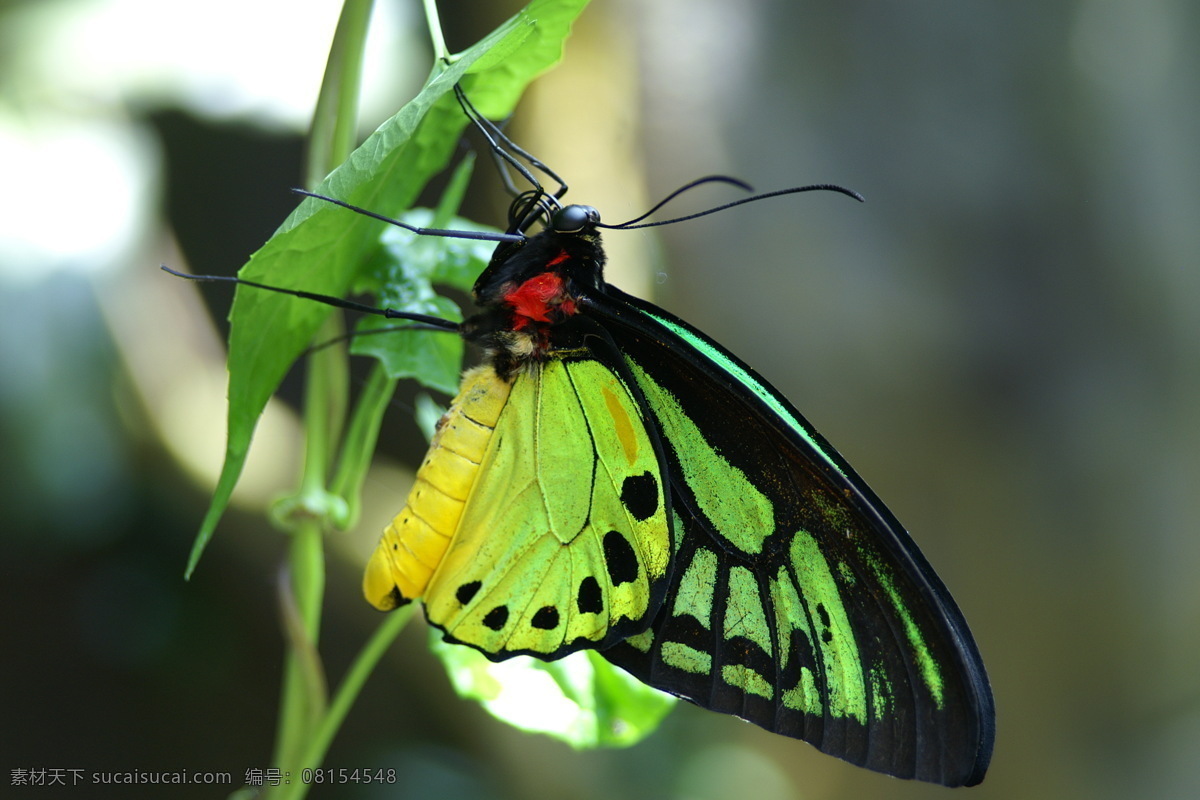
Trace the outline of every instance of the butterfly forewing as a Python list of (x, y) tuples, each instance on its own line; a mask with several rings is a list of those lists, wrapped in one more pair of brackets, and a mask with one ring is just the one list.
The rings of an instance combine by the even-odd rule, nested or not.
[(735, 714), (775, 732), (804, 739), (825, 752), (889, 774), (955, 785), (979, 782), (991, 753), (991, 696), (979, 657), (957, 607), (904, 531), (854, 473), (773, 389), (712, 341), (656, 307), (610, 289), (611, 298), (597, 298), (587, 309), (605, 322), (627, 360), (664, 438), (679, 543), (667, 598), (650, 630), (604, 652), (607, 657), (648, 683), (714, 710)]

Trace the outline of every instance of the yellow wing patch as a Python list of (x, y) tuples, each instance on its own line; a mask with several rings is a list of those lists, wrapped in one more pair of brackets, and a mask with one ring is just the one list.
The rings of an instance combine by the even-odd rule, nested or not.
[[(521, 652), (552, 658), (582, 647), (596, 646), (645, 629), (651, 621), (670, 562), (671, 542), (658, 457), (637, 403), (619, 376), (596, 360), (554, 360), (532, 367), (509, 386), (486, 367), (468, 374), (435, 439), (405, 508), (387, 529), (363, 579), (368, 600), (382, 609), (424, 595), (427, 618), (454, 638), (499, 659)], [(479, 449), (477, 433), (489, 429), (486, 443)]]

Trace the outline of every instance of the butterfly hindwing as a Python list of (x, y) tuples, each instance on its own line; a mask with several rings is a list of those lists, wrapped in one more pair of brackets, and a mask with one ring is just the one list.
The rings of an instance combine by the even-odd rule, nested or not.
[(849, 467), (774, 389), (708, 338), (655, 306), (609, 288), (586, 309), (604, 322), (627, 360), (664, 438), (678, 546), (667, 598), (650, 630), (604, 651), (607, 658), (648, 683), (719, 712), (734, 714), (773, 731), (809, 741), (825, 752), (886, 773), (955, 785), (978, 783), (990, 757), (992, 702), (980, 659), (957, 607), (902, 528)]
[[(427, 585), (403, 595), (406, 600), (423, 595), (427, 618), (452, 640), (474, 646), (494, 661), (522, 653), (552, 659), (582, 648), (604, 646), (644, 629), (654, 616), (664, 594), (672, 547), (659, 450), (652, 428), (645, 423), (638, 389), (585, 348), (578, 348), (528, 368), (508, 384), (487, 367), (465, 378), (463, 391), (443, 421), (407, 504), (384, 536), (368, 574), (377, 576), (367, 598), (393, 590), (387, 581), (412, 569), (388, 552), (415, 553), (431, 567)], [(446, 529), (439, 553), (417, 543), (429, 539), (426, 515), (445, 520), (431, 527)], [(469, 484), (441, 477), (461, 475), (460, 462), (472, 466)], [(497, 396), (502, 406), (491, 421), (473, 409), (495, 409)], [(458, 446), (465, 439), (476, 449)]]

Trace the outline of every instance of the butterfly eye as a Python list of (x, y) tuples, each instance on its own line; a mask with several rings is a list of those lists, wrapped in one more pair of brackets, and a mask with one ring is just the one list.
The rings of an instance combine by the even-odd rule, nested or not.
[(600, 220), (599, 212), (591, 206), (579, 205), (569, 205), (562, 208), (554, 214), (551, 224), (554, 231), (560, 233), (577, 233), (586, 228), (596, 225)]

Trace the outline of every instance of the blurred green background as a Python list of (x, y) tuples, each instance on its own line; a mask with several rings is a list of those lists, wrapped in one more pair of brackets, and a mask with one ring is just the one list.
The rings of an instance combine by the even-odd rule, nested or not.
[[(608, 234), (613, 283), (653, 299), (712, 334), (775, 383), (844, 454), (912, 532), (967, 614), (993, 678), (999, 725), (993, 768), (971, 798), (1192, 798), (1200, 796), (1200, 401), (1200, 5), (1182, 0), (975, 3), (596, 0), (580, 19), (561, 68), (536, 83), (513, 124), (519, 140), (571, 180), (571, 198), (625, 220), (691, 177), (730, 172), (765, 190), (832, 180), (864, 193), (865, 206), (833, 194), (781, 198), (660, 230)], [(200, 273), (233, 273), (286, 215), (301, 174), (303, 138), (340, 4), (336, 0), (157, 3), (150, 0), (10, 0), (0, 3), (0, 492), (0, 584), (4, 591), (0, 760), (5, 797), (161, 797), (148, 787), (9, 788), (12, 769), (232, 771), (269, 767), (282, 649), (274, 592), (286, 542), (263, 521), (262, 507), (298, 473), (294, 379), (268, 412), (244, 486), (191, 583), (180, 576), (223, 449), (222, 327), (230, 296), (165, 277), (160, 262)], [(869, 774), (734, 719), (680, 706), (655, 736), (630, 750), (585, 753), (505, 727), (453, 695), (414, 623), (379, 668), (333, 746), (326, 766), (398, 769), (397, 786), (315, 788), (312, 798), (921, 798), (949, 791)], [(399, 394), (359, 530), (332, 536), (322, 653), (334, 681), (379, 619), (359, 596), (359, 570), (381, 527), (403, 500), (422, 443), (410, 419), (411, 387)], [(430, 59), (420, 11), (412, 0), (378, 0), (369, 60), (364, 135), (417, 91)], [(450, 49), (465, 48), (517, 9), (517, 2), (442, 2)], [(500, 224), (504, 200), (481, 185), (468, 215)], [(716, 187), (680, 203), (681, 213), (727, 199)], [(170, 797), (223, 797), (226, 787), (178, 787)]]

